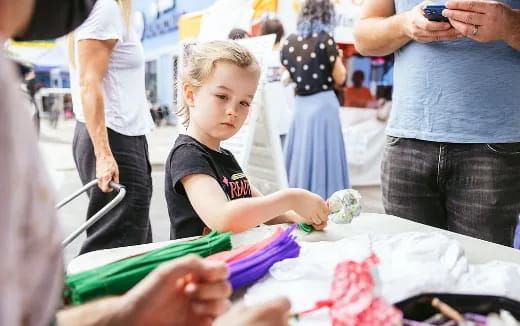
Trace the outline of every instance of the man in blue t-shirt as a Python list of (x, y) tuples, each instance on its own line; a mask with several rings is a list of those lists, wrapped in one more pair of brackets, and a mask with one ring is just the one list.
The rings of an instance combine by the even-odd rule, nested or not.
[(388, 138), (382, 165), (382, 186), (384, 206), (387, 213), (479, 238), (511, 246), (520, 206), (520, 0), (484, 1), (464, 0), (449, 0), (441, 14), (449, 19), (449, 23), (429, 21), (423, 13), (423, 7), (429, 3), (416, 0), (365, 0), (361, 17), (355, 28), (356, 49), (364, 55), (381, 56), (395, 52), (393, 108), (387, 131)]

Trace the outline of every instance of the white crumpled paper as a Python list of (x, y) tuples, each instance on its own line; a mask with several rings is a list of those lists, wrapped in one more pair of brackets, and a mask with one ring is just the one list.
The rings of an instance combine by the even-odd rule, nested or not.
[(347, 224), (351, 222), (353, 218), (359, 216), (361, 212), (361, 194), (357, 191), (353, 189), (345, 189), (334, 192), (327, 201), (330, 211), (329, 219), (335, 223), (342, 224)]

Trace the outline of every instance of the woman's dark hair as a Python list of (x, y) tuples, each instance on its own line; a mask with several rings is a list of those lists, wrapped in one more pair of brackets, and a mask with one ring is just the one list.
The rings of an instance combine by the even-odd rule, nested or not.
[(279, 43), (284, 34), (284, 28), (282, 23), (277, 19), (268, 19), (262, 23), (260, 30), (260, 35), (276, 34), (276, 38), (275, 43)]
[(315, 33), (325, 32), (330, 33), (335, 26), (335, 13), (334, 4), (329, 0), (306, 0), (299, 15), (297, 25), (298, 34), (303, 37), (306, 38)]
[(229, 33), (228, 35), (228, 39), (234, 40), (241, 39), (249, 37), (249, 36), (248, 32), (242, 29), (238, 28), (233, 28)]

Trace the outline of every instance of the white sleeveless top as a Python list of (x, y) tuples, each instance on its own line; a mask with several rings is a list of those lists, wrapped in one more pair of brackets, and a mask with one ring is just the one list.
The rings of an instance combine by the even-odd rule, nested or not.
[[(107, 40), (112, 38), (117, 40), (110, 59), (107, 72), (102, 81), (106, 127), (124, 135), (131, 136), (143, 135), (152, 130), (154, 126), (147, 103), (145, 91), (145, 74), (144, 55), (142, 45), (132, 29), (126, 27), (121, 9), (115, 0), (98, 0), (88, 18), (74, 33), (76, 50), (78, 41), (85, 39)], [(71, 88), (75, 114), (78, 121), (84, 122), (84, 118), (79, 83), (79, 64), (77, 49), (74, 57), (76, 69), (70, 67)]]

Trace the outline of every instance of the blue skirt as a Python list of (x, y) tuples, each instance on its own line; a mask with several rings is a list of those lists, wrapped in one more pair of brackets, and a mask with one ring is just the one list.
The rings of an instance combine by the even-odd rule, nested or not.
[(336, 191), (350, 187), (345, 149), (339, 113), (339, 103), (333, 91), (327, 91), (307, 96), (295, 96), (294, 118), (286, 139), (284, 154), (289, 186), (295, 188), (303, 188), (317, 194), (326, 199)]

